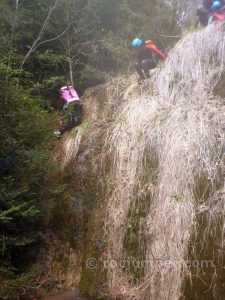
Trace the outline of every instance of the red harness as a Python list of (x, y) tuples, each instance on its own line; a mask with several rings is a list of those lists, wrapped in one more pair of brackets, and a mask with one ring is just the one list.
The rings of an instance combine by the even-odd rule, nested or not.
[(168, 59), (167, 58), (162, 51), (159, 50), (154, 43), (150, 40), (146, 40), (145, 43), (146, 47), (147, 47), (154, 53), (158, 55), (164, 60)]
[(224, 21), (225, 19), (225, 9), (223, 6), (223, 8), (219, 10), (214, 14), (215, 20), (216, 21)]

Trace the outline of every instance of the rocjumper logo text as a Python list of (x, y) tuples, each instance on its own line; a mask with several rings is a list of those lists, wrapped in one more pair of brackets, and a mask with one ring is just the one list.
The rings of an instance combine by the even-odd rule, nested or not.
[(131, 269), (143, 269), (151, 267), (179, 267), (181, 266), (185, 268), (214, 268), (215, 266), (213, 261), (211, 260), (180, 260), (172, 259), (174, 260), (168, 259), (120, 259), (116, 260), (112, 259), (104, 260), (99, 260), (99, 261), (94, 258), (90, 258), (86, 260), (86, 267), (89, 269), (95, 269), (99, 267), (102, 267), (107, 269), (111, 269), (120, 268), (128, 270)]

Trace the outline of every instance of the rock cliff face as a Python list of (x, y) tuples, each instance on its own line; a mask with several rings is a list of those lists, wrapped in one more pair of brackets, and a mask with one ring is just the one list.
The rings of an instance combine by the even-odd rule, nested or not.
[[(61, 237), (58, 239), (55, 235), (45, 236), (46, 246), (40, 251), (39, 260), (42, 266), (46, 264), (47, 268), (52, 270), (52, 274), (47, 277), (40, 293), (44, 295), (46, 290), (51, 294), (57, 294), (63, 290), (70, 290), (79, 285), (82, 272), (82, 261), (86, 252), (87, 244), (91, 247), (87, 236), (92, 236), (95, 231), (98, 236), (98, 240), (101, 241), (101, 230), (96, 230), (95, 226), (99, 226), (99, 215), (103, 219), (103, 210), (101, 210), (103, 198), (103, 189), (105, 180), (102, 167), (103, 161), (103, 151), (105, 144), (108, 129), (114, 122), (116, 113), (122, 103), (124, 93), (130, 85), (130, 81), (126, 81), (121, 78), (117, 78), (107, 84), (94, 87), (87, 89), (82, 98), (84, 115), (82, 124), (70, 131), (65, 133), (62, 138), (58, 141), (57, 148), (57, 153), (55, 157), (59, 164), (62, 174), (67, 182), (68, 186), (67, 191), (64, 195), (63, 199), (59, 199), (50, 205), (50, 210), (47, 223), (53, 218), (53, 228), (56, 228), (56, 235)], [(93, 287), (93, 282), (92, 287), (84, 290), (89, 293)]]
[(73, 235), (81, 234), (77, 248), (72, 250), (79, 254), (78, 264), (73, 269), (73, 274), (78, 274), (81, 293), (107, 299), (174, 300), (182, 299), (191, 300), (209, 299), (222, 300), (225, 294), (224, 247), (224, 222), (225, 208), (224, 173), (225, 111), (221, 88), (224, 84), (224, 58), (225, 38), (223, 25), (210, 25), (205, 29), (188, 35), (181, 40), (170, 53), (168, 61), (152, 74), (151, 79), (142, 86), (138, 86), (132, 77), (128, 80), (118, 78), (104, 85), (88, 89), (82, 98), (84, 109), (84, 120), (80, 126), (65, 134), (58, 147), (58, 160), (63, 171), (68, 177), (68, 182), (72, 189), (70, 197), (77, 224)]

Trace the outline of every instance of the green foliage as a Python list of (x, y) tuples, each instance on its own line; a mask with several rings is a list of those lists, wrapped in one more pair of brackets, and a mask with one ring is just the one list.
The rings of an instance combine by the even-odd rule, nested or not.
[(182, 35), (182, 37), (185, 37), (187, 35), (198, 31), (201, 30), (201, 27), (197, 27), (192, 25), (190, 26), (189, 26), (183, 30)]
[[(29, 37), (33, 38), (33, 34), (27, 30), (23, 36), (13, 26), (9, 19), (14, 17), (13, 11), (14, 5), (0, 3), (1, 10), (4, 14), (0, 22), (0, 26), (3, 31), (0, 35), (1, 46), (0, 51), (0, 83), (1, 87), (0, 94), (0, 140), (1, 144), (0, 153), (0, 276), (1, 287), (0, 292), (0, 299), (13, 299), (24, 290), (27, 283), (36, 273), (30, 271), (35, 258), (30, 255), (38, 246), (39, 241), (38, 234), (40, 224), (40, 217), (44, 212), (45, 208), (42, 204), (44, 200), (63, 191), (63, 185), (57, 180), (51, 180), (57, 170), (51, 160), (53, 145), (51, 141), (56, 121), (56, 115), (45, 110), (45, 100), (35, 92), (32, 83), (36, 81), (35, 74), (36, 62), (32, 61), (28, 68), (21, 71), (20, 67), (21, 59), (24, 54), (22, 47), (25, 39)], [(49, 77), (49, 70), (65, 59), (60, 55), (52, 55), (51, 50), (44, 52), (38, 59), (41, 63), (39, 69), (43, 68), (43, 74)], [(26, 256), (30, 257), (31, 261), (26, 260)], [(25, 7), (21, 13), (25, 14)], [(15, 30), (13, 38), (12, 30)], [(17, 21), (21, 20), (19, 15)]]
[(179, 202), (183, 201), (183, 196), (175, 193), (171, 195), (170, 196), (171, 200), (174, 202)]
[[(8, 86), (14, 86), (15, 93), (11, 90), (4, 92), (0, 100), (2, 109), (0, 128), (0, 140), (1, 144), (0, 155), (0, 255), (0, 263), (4, 268), (4, 272), (0, 269), (0, 278), (4, 283), (13, 280), (19, 280), (22, 271), (19, 256), (23, 262), (25, 257), (32, 244), (34, 248), (37, 239), (37, 228), (40, 216), (43, 212), (44, 208), (40, 203), (46, 198), (62, 192), (62, 186), (50, 181), (51, 175), (57, 170), (49, 159), (52, 154), (49, 148), (49, 142), (52, 137), (55, 121), (55, 115), (47, 113), (41, 106), (41, 99), (37, 98), (33, 98), (21, 88), (16, 89), (12, 79), (8, 81)], [(2, 293), (7, 296), (7, 290), (2, 291)], [(13, 299), (9, 296), (4, 299)], [(2, 80), (1, 85), (6, 82)]]

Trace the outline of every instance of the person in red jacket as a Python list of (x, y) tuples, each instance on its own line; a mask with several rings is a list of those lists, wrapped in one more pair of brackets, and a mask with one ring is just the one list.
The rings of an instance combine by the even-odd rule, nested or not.
[(145, 41), (138, 38), (135, 38), (132, 42), (132, 47), (136, 49), (136, 53), (137, 57), (136, 56), (137, 61), (135, 65), (135, 68), (140, 77), (137, 82), (140, 84), (147, 78), (149, 78), (149, 70), (152, 69), (156, 68), (157, 66), (160, 61), (165, 61), (167, 57), (165, 55), (162, 51), (159, 50), (151, 40), (145, 40)]
[[(198, 7), (196, 15), (198, 18), (199, 23), (203, 26), (207, 26), (213, 19), (217, 19), (216, 16), (214, 18), (214, 14), (223, 7), (224, 7), (225, 3), (225, 1), (223, 0), (217, 1), (219, 0), (203, 0), (202, 3), (203, 4), (199, 7)], [(220, 16), (221, 17), (223, 21), (223, 16), (224, 14), (221, 10), (218, 15), (218, 19), (220, 20)]]

